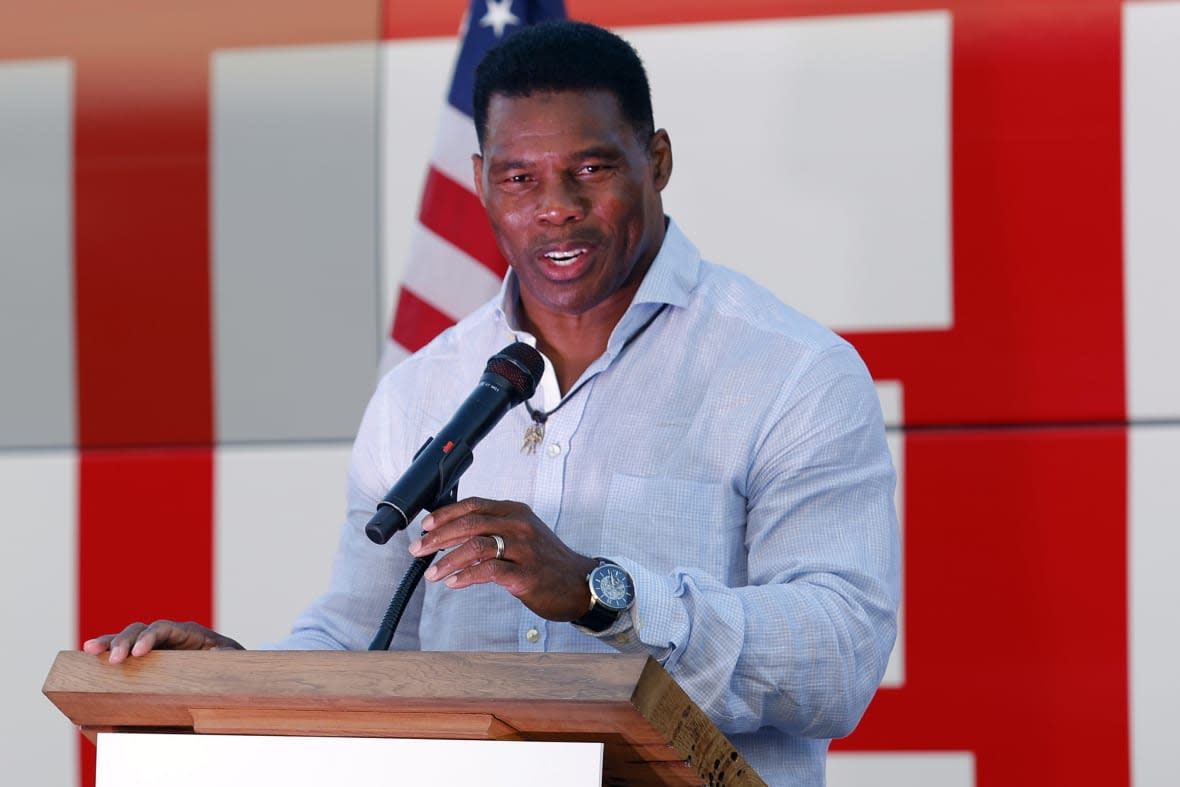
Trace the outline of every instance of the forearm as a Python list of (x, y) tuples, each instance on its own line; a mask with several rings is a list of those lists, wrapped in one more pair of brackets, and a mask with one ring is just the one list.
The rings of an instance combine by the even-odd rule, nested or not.
[(732, 733), (752, 731), (770, 725), (801, 736), (827, 738), (844, 736), (854, 727), (879, 684), (895, 635), (894, 600), (885, 585), (871, 580), (863, 588), (834, 575), (802, 577), (782, 584), (728, 588), (705, 576), (685, 571), (672, 576), (654, 576), (635, 562), (618, 559), (635, 576), (640, 603), (628, 617), (602, 635), (603, 640), (622, 652), (643, 652), (659, 660), (723, 731)]

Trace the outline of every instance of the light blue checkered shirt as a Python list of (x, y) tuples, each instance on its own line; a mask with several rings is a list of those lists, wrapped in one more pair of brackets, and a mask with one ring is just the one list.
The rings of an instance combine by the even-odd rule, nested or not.
[[(497, 585), (455, 590), (424, 581), (399, 627), (394, 648), (426, 650), (644, 652), (657, 658), (771, 785), (822, 785), (827, 741), (851, 731), (880, 682), (893, 641), (899, 593), (899, 546), (893, 499), (895, 479), (874, 387), (856, 352), (838, 336), (794, 311), (740, 274), (706, 262), (672, 222), (665, 243), (602, 355), (582, 376), (587, 381), (547, 423), (544, 442), (532, 456), (519, 451), (530, 418), (522, 406), (512, 410), (475, 450), (475, 461), (459, 483), (459, 495), (523, 501), (576, 552), (614, 559), (634, 576), (638, 598), (632, 613), (600, 635), (539, 618)], [(281, 649), (366, 649), (411, 558), (406, 549), (414, 526), (380, 547), (362, 532), (377, 504), (426, 438), (442, 427), (474, 387), (489, 357), (513, 341), (536, 341), (515, 327), (516, 281), (510, 274), (499, 296), (386, 375), (369, 404), (354, 447), (348, 487), (348, 510), (329, 590), (301, 616)], [(561, 399), (549, 364), (532, 406), (550, 410)], [(663, 304), (671, 305), (623, 353), (622, 344)]]

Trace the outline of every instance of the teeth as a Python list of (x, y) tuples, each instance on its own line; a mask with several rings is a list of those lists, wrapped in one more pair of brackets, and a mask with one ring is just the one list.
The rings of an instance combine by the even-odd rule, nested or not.
[(568, 252), (548, 252), (544, 256), (557, 264), (562, 266), (570, 264), (585, 251), (581, 249)]

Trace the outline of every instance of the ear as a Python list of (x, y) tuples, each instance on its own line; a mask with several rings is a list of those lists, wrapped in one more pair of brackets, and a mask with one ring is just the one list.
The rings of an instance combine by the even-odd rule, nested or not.
[(672, 149), (669, 134), (663, 129), (659, 129), (654, 133), (648, 148), (649, 159), (652, 163), (653, 181), (656, 191), (662, 191), (669, 181), (672, 173), (673, 161)]
[(486, 207), (486, 203), (484, 199), (482, 178), (483, 166), (483, 161), (482, 157), (478, 152), (472, 155), (473, 174), (475, 191), (482, 205)]

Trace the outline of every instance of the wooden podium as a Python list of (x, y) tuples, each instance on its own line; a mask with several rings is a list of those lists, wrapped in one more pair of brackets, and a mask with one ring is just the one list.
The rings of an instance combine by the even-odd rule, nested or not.
[(42, 689), (48, 698), (92, 739), (99, 732), (184, 732), (234, 734), (595, 742), (604, 743), (603, 785), (765, 785), (751, 767), (659, 664), (645, 656), (573, 654), (232, 651), (159, 651), (112, 666), (105, 657), (64, 650), (58, 655)]

